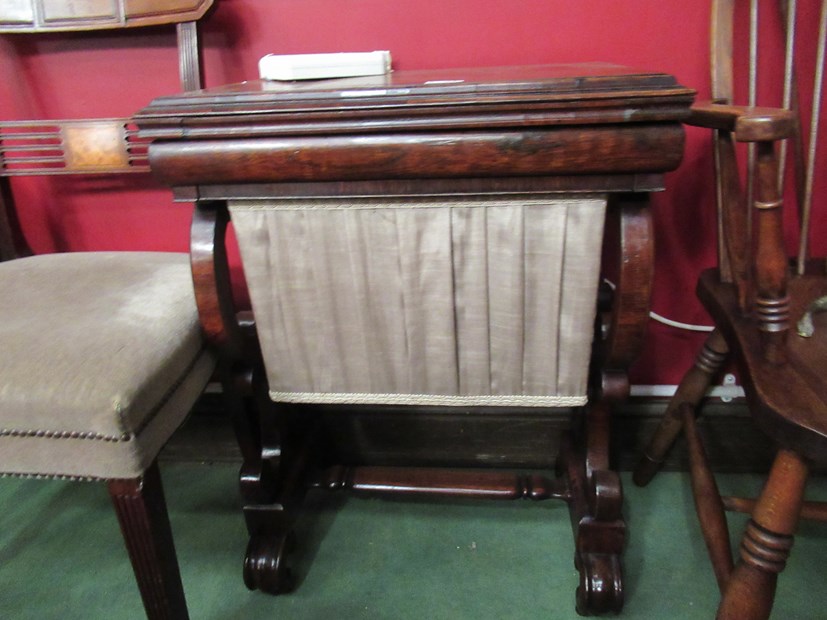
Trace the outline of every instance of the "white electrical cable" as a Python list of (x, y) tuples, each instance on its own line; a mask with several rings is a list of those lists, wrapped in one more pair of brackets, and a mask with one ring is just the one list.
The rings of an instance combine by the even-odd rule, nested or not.
[(658, 322), (668, 326), (688, 331), (705, 332), (711, 332), (715, 329), (713, 326), (703, 325), (697, 325), (680, 322), (662, 316), (654, 312), (650, 312), (650, 318)]
[[(652, 320), (671, 327), (688, 331), (703, 332), (711, 332), (715, 329), (713, 326), (688, 324), (670, 319), (652, 311), (650, 311), (649, 315)], [(605, 278), (604, 281), (612, 290), (616, 290), (616, 285), (611, 281)]]

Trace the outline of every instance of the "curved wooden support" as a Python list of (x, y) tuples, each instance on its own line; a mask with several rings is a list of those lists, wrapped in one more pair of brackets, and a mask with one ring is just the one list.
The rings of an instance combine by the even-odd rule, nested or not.
[(590, 478), (590, 483), (588, 491), (589, 509), (594, 518), (599, 521), (611, 522), (622, 518), (622, 484), (618, 473), (610, 470), (599, 470), (593, 472)]
[(625, 524), (622, 518), (622, 487), (619, 475), (601, 466), (608, 463), (610, 410), (607, 402), (601, 401), (588, 408), (582, 415), (581, 423), (574, 428), (571, 437), (566, 437), (561, 447), (560, 466), (567, 476), (570, 495), (569, 507), (575, 541), (575, 566), (580, 573), (580, 584), (577, 590), (576, 603), (578, 613), (589, 615), (620, 611), (623, 605), (623, 590), (621, 557), (625, 544)]
[[(639, 354), (642, 346), (649, 314), (651, 289), (654, 270), (654, 244), (652, 218), (648, 203), (648, 196), (641, 194), (633, 194), (615, 198), (610, 204), (607, 219), (606, 238), (617, 242), (616, 265), (618, 269), (610, 322), (599, 365), (604, 371), (619, 370), (624, 373)], [(624, 398), (627, 394), (617, 392), (612, 398)]]
[(238, 365), (232, 368), (221, 367), (221, 372), (225, 403), (231, 415), (237, 439), (242, 453), (243, 461), (240, 471), (240, 490), (245, 502), (256, 504), (272, 501), (277, 491), (277, 480), (281, 473), (283, 425), (274, 420), (273, 410), (275, 406), (269, 399), (260, 367), (252, 369)]
[(708, 337), (692, 368), (684, 376), (669, 404), (657, 429), (634, 471), (633, 480), (636, 485), (643, 486), (648, 484), (660, 468), (666, 455), (676, 440), (684, 425), (680, 406), (687, 403), (694, 412), (706, 392), (713, 378), (724, 362), (728, 353), (728, 348), (720, 330), (715, 330)]
[(286, 411), (270, 400), (260, 352), (254, 339), (245, 339), (233, 302), (231, 282), (225, 242), (229, 213), (224, 201), (196, 203), (191, 230), (191, 258), (196, 301), (202, 326), (209, 342), (221, 352), (220, 374), (224, 390), (225, 401), (232, 416), (243, 459), (239, 484), (245, 502), (244, 513), (250, 539), (244, 563), (244, 580), (248, 587), (276, 595), (293, 589), (293, 580), (285, 558), (291, 546), (295, 497), (303, 492), (301, 477), (306, 466), (306, 449), (297, 449), (289, 468), (285, 464), (284, 448), (288, 422)]
[(196, 203), (192, 220), (190, 245), (191, 261), (196, 302), (202, 327), (209, 342), (218, 348), (224, 359), (235, 360), (243, 359), (245, 352), (244, 342), (239, 326), (233, 301), (229, 266), (227, 260), (225, 238), (227, 226), (229, 222), (229, 214), (225, 203), (220, 201)]
[(570, 511), (575, 538), (575, 565), (580, 572), (580, 585), (577, 591), (577, 611), (582, 614), (597, 614), (620, 611), (623, 605), (623, 591), (621, 556), (625, 543), (625, 524), (622, 518), (623, 493), (620, 477), (610, 469), (611, 404), (625, 399), (629, 393), (628, 368), (640, 352), (648, 321), (650, 296), (654, 266), (654, 251), (652, 221), (647, 195), (626, 194), (613, 197), (608, 210), (605, 235), (608, 251), (616, 255), (608, 263), (617, 271), (609, 276), (615, 281), (607, 328), (596, 340), (594, 393), (589, 406), (583, 411), (570, 439), (564, 443), (560, 459), (563, 470), (567, 472), (571, 494)]
[(281, 594), (291, 591), (295, 583), (285, 557), (295, 549), (293, 530), (299, 507), (308, 487), (307, 475), (315, 447), (315, 433), (307, 429), (295, 428), (286, 409), (270, 401), (263, 381), (254, 379), (254, 398), (258, 395), (259, 432), (261, 444), (259, 459), (250, 464), (255, 467), (242, 472), (242, 489), (246, 488), (251, 492), (248, 502), (244, 507), (244, 515), (250, 538), (244, 562), (244, 581), (249, 589), (256, 589), (272, 594)]
[(272, 424), (266, 414), (273, 406), (268, 397), (260, 357), (256, 347), (248, 344), (240, 327), (233, 301), (230, 273), (226, 250), (226, 233), (229, 222), (229, 212), (224, 202), (197, 202), (193, 215), (191, 230), (191, 258), (194, 288), (201, 324), (209, 343), (217, 348), (220, 354), (219, 376), (222, 383), (225, 403), (232, 417), (243, 460), (240, 477), (241, 492), (245, 501), (257, 503), (269, 500), (273, 495), (273, 482), (278, 471), (280, 451), (280, 437), (277, 425)]
[(768, 480), (755, 508), (741, 544), (740, 561), (733, 572), (718, 610), (717, 619), (722, 620), (762, 620), (769, 617), (773, 603), (778, 574), (783, 570), (790, 551), (801, 508), (804, 489), (808, 474), (808, 465), (793, 451), (781, 449), (775, 459)]

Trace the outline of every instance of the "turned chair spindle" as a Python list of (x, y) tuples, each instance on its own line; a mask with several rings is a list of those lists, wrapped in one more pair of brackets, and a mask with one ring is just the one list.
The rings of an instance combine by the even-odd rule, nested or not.
[[(768, 36), (759, 21), (761, 2), (751, 0), (746, 10), (749, 16), (748, 107), (734, 107), (733, 46), (737, 0), (714, 0), (712, 10), (712, 93), (715, 103), (695, 106), (689, 124), (712, 128), (719, 221), (719, 258), (717, 268), (702, 273), (697, 293), (716, 324), (693, 368), (685, 375), (633, 476), (636, 483), (644, 486), (654, 476), (681, 430), (686, 434), (696, 509), (722, 596), (718, 618), (767, 619), (772, 608), (776, 581), (789, 555), (797, 522), (802, 517), (826, 520), (825, 504), (802, 501), (809, 467), (827, 454), (827, 390), (822, 377), (827, 358), (827, 327), (818, 315), (827, 305), (827, 265), (824, 258), (813, 259), (811, 247), (816, 210), (813, 197), (827, 28), (827, 3), (821, 3), (812, 83), (805, 85), (797, 39), (810, 24), (795, 0), (780, 0), (776, 6), (784, 61), (775, 65), (784, 71), (779, 108), (758, 108), (759, 80), (765, 79), (758, 36)], [(780, 446), (766, 484), (757, 501), (721, 496), (711, 472), (695, 422), (698, 409), (711, 381), (730, 354), (740, 373), (755, 422)], [(736, 510), (752, 514), (741, 544), (739, 561), (733, 566), (724, 510)], [(796, 203), (800, 226), (797, 252), (789, 252), (785, 244), (783, 221), (785, 200)], [(737, 142), (748, 143), (745, 187), (741, 190)], [(813, 94), (810, 119), (800, 118), (804, 93)], [(784, 186), (788, 165), (793, 166), (794, 189), (788, 192)]]

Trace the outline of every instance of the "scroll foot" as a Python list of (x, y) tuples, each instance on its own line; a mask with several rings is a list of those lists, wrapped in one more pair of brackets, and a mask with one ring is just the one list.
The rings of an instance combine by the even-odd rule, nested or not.
[(619, 555), (613, 554), (587, 553), (577, 553), (574, 564), (580, 573), (580, 584), (577, 589), (576, 596), (576, 610), (579, 615), (597, 615), (609, 612), (619, 613), (624, 604), (621, 564)]
[(245, 585), (251, 590), (260, 590), (269, 594), (276, 595), (291, 592), (295, 585), (295, 579), (287, 563), (287, 557), (295, 548), (295, 538), (291, 531), (281, 536), (275, 536), (255, 535), (250, 538), (244, 563), (243, 575)]

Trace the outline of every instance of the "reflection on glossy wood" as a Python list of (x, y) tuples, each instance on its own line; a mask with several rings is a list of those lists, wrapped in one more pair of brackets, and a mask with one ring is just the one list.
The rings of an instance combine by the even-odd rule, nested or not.
[[(653, 265), (651, 221), (646, 192), (662, 185), (662, 174), (678, 165), (684, 141), (679, 121), (687, 116), (692, 93), (662, 74), (634, 73), (614, 66), (598, 65), (460, 70), (429, 73), (396, 72), (386, 77), (276, 86), (257, 82), (204, 91), (196, 96), (162, 97), (136, 116), (142, 137), (160, 140), (150, 145), (150, 162), (156, 174), (174, 189), (178, 198), (197, 200), (193, 232), (193, 268), (203, 325), (216, 346), (225, 352), (226, 385), (241, 386), (233, 400), (244, 461), (241, 478), (250, 541), (243, 570), (246, 585), (278, 595), (295, 585), (287, 563), (293, 544), (292, 530), (303, 493), (309, 488), (414, 496), (502, 499), (560, 499), (568, 502), (575, 539), (575, 564), (581, 573), (575, 606), (583, 614), (619, 611), (623, 605), (622, 556), (625, 539), (620, 478), (610, 468), (611, 406), (628, 395), (627, 368), (639, 351), (647, 317)], [(441, 415), (438, 407), (353, 408), (268, 402), (260, 350), (236, 326), (226, 279), (224, 240), (227, 220), (226, 199), (281, 197), (345, 197), (469, 195), (536, 196), (549, 194), (609, 193), (609, 226), (617, 290), (606, 298), (595, 337), (588, 407), (571, 409), (571, 429), (563, 440), (555, 474), (445, 468), (461, 459), (443, 446), (425, 444), (415, 429)], [(348, 460), (360, 450), (340, 449), (332, 440), (343, 416), (373, 414), (404, 419), (395, 432), (411, 432), (390, 449), (392, 464)], [(486, 414), (511, 424), (507, 408)], [(458, 407), (461, 414), (480, 415), (479, 409)]]

